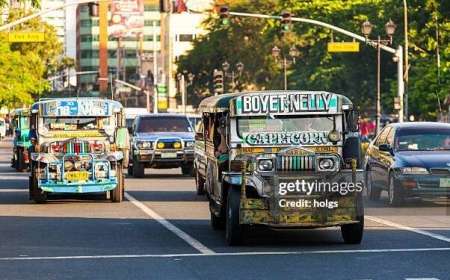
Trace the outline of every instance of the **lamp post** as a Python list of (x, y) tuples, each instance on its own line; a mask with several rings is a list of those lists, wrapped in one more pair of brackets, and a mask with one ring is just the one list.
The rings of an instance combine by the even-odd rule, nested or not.
[[(245, 66), (242, 62), (238, 62), (235, 64), (233, 69), (230, 68), (232, 68), (230, 64), (226, 61), (222, 63), (222, 67), (224, 78), (224, 87), (227, 83), (226, 82), (226, 78), (231, 79), (231, 91), (235, 93), (236, 89), (239, 91), (240, 89), (237, 89), (237, 85), (240, 77), (241, 77)], [(227, 90), (225, 87), (224, 89), (225, 93)]]
[(277, 61), (281, 54), (282, 58), (283, 67), (284, 75), (284, 90), (287, 90), (288, 85), (287, 76), (287, 69), (288, 63), (296, 64), (296, 59), (299, 55), (299, 53), (298, 49), (294, 46), (292, 46), (289, 50), (288, 55), (286, 55), (282, 54), (281, 49), (276, 46), (275, 45), (272, 49), (272, 55)]
[[(376, 106), (376, 133), (378, 134), (380, 130), (381, 126), (380, 122), (381, 118), (381, 46), (384, 45), (384, 46), (391, 45), (393, 40), (393, 35), (395, 32), (396, 26), (394, 22), (390, 19), (385, 25), (385, 32), (389, 39), (382, 39), (379, 35), (375, 41), (368, 38), (372, 31), (373, 25), (367, 20), (361, 25), (361, 30), (366, 39), (366, 43), (375, 44), (377, 49), (377, 83)], [(400, 66), (403, 67), (403, 65)]]
[[(195, 74), (187, 72), (188, 71), (183, 71), (183, 73), (178, 73), (177, 76), (177, 80), (179, 81), (180, 89), (182, 97), (182, 103), (183, 113), (186, 114), (187, 91), (187, 88), (192, 85), (195, 77)], [(187, 83), (186, 81), (187, 79)]]

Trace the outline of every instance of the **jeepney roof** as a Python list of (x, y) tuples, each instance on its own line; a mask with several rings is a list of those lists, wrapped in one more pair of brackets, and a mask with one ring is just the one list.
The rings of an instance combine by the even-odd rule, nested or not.
[(31, 111), (39, 110), (42, 116), (66, 116), (70, 117), (85, 116), (111, 116), (115, 111), (115, 110), (123, 108), (122, 104), (117, 101), (100, 98), (88, 97), (77, 97), (75, 98), (54, 98), (41, 100), (35, 103), (31, 107)]
[(30, 112), (30, 109), (28, 108), (17, 108), (12, 111), (11, 115), (14, 119), (15, 116), (28, 116)]
[(199, 111), (203, 113), (204, 112), (215, 113), (219, 112), (230, 111), (233, 101), (243, 96), (268, 95), (280, 95), (284, 94), (297, 95), (312, 95), (325, 93), (326, 94), (331, 94), (337, 97), (340, 101), (342, 105), (353, 105), (349, 98), (343, 95), (330, 92), (322, 91), (312, 91), (290, 90), (278, 90), (276, 91), (261, 91), (247, 92), (231, 93), (214, 96), (203, 99), (199, 106)]

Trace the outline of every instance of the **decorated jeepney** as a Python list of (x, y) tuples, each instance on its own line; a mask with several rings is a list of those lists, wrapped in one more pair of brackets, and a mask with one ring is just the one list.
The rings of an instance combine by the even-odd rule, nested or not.
[(38, 203), (46, 202), (48, 194), (63, 193), (103, 193), (108, 194), (112, 202), (121, 202), (124, 194), (124, 181), (123, 168), (127, 168), (129, 137), (125, 122), (122, 105), (118, 102), (99, 98), (61, 98), (40, 101), (32, 105), (30, 121), (30, 138), (32, 142), (31, 165), (31, 175), (29, 181), (30, 198)]
[(14, 132), (13, 145), (13, 153), (11, 161), (11, 166), (20, 172), (27, 170), (29, 163), (29, 150), (31, 143), (29, 137), (29, 118), (30, 114), (29, 109), (15, 109), (12, 114), (12, 124)]
[(343, 238), (346, 243), (360, 243), (363, 235), (364, 216), (362, 196), (362, 177), (360, 166), (360, 153), (357, 115), (350, 100), (344, 96), (328, 92), (292, 91), (266, 91), (226, 94), (207, 98), (201, 102), (200, 107), (204, 129), (202, 138), (205, 144), (206, 163), (204, 168), (205, 190), (210, 202), (211, 224), (214, 229), (225, 228), (227, 241), (230, 245), (241, 244), (247, 231), (254, 229), (253, 225), (263, 225), (278, 229), (291, 228), (314, 228), (340, 226)]

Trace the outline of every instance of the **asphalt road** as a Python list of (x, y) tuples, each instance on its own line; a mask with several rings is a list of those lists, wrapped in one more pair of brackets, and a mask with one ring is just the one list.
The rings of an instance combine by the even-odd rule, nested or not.
[(450, 203), (446, 201), (412, 201), (402, 208), (389, 208), (385, 197), (379, 202), (366, 204), (365, 236), (361, 245), (345, 245), (337, 228), (296, 231), (275, 231), (263, 229), (251, 233), (248, 244), (238, 247), (228, 247), (224, 240), (224, 232), (212, 230), (209, 224), (208, 202), (194, 193), (194, 179), (181, 176), (181, 170), (147, 170), (147, 176), (143, 179), (126, 178), (126, 201), (120, 204), (114, 204), (94, 196), (53, 197), (47, 204), (37, 205), (28, 200), (28, 173), (15, 173), (9, 166), (11, 150), (10, 143), (4, 141), (0, 146), (0, 279), (450, 279)]

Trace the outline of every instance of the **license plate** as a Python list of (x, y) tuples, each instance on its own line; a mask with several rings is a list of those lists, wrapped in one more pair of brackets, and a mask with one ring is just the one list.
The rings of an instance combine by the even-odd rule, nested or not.
[(440, 178), (440, 182), (439, 186), (442, 188), (450, 188), (450, 178)]
[(89, 177), (89, 173), (84, 171), (71, 171), (73, 172), (68, 172), (65, 174), (66, 180), (73, 182), (80, 181), (87, 181)]
[(173, 158), (177, 158), (177, 153), (162, 153), (161, 156), (161, 158), (166, 158), (164, 159)]

